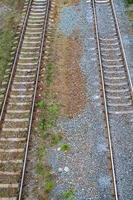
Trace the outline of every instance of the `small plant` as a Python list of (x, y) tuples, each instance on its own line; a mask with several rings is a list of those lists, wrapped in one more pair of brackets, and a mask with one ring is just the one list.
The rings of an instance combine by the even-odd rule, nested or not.
[(39, 125), (40, 130), (44, 130), (42, 131), (46, 130), (47, 126), (47, 123), (45, 118), (42, 118)]
[(63, 192), (62, 195), (61, 195), (64, 200), (73, 200), (75, 196), (75, 191), (73, 189), (69, 189), (69, 190)]
[(46, 151), (45, 147), (42, 145), (38, 148), (37, 153), (37, 155), (39, 159), (40, 160), (44, 158)]
[(40, 100), (37, 104), (37, 107), (41, 109), (45, 109), (46, 107), (46, 102), (45, 104), (44, 100)]
[(44, 176), (44, 167), (43, 163), (39, 161), (36, 166), (36, 171), (38, 175), (43, 176)]
[(40, 135), (42, 139), (46, 140), (50, 135), (51, 134), (47, 131), (40, 131)]
[(36, 166), (36, 170), (37, 174), (43, 177), (44, 177), (45, 181), (52, 180), (53, 175), (52, 175), (50, 167), (48, 167), (45, 163), (44, 165), (43, 161), (39, 161)]
[(59, 134), (55, 133), (57, 134), (52, 134), (51, 137), (51, 143), (52, 147), (53, 145), (57, 145), (61, 140), (62, 138), (61, 134)]
[(55, 182), (52, 180), (47, 180), (44, 185), (44, 188), (45, 192), (50, 193), (53, 189), (55, 186)]
[(49, 114), (54, 116), (58, 116), (57, 115), (59, 112), (59, 106), (57, 104), (53, 103), (52, 105), (49, 105), (48, 110)]
[(70, 145), (68, 144), (62, 144), (61, 147), (61, 151), (66, 152), (70, 150)]
[(46, 81), (48, 86), (50, 86), (51, 82), (52, 83), (53, 69), (53, 65), (49, 63), (46, 68)]
[(46, 166), (45, 165), (44, 172), (45, 170), (45, 175), (44, 173), (45, 180), (52, 180), (52, 178), (51, 169)]
[(56, 120), (56, 118), (58, 114), (59, 110), (59, 106), (58, 105), (54, 103), (48, 106), (45, 106), (47, 105), (43, 102), (45, 101), (40, 101), (38, 105), (39, 105), (40, 108), (45, 108), (45, 113), (43, 115), (42, 120), (41, 118), (39, 126), (40, 130), (45, 131), (52, 127), (54, 124)]

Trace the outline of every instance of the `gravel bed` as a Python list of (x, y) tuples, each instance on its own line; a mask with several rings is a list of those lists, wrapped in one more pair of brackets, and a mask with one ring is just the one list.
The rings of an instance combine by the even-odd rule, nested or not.
[[(130, 121), (133, 119), (133, 114), (129, 115), (117, 116), (113, 119), (112, 120), (112, 124), (114, 121), (117, 122), (117, 126), (112, 129), (112, 135), (114, 144), (118, 144), (116, 145), (118, 146), (114, 145), (116, 154), (117, 160), (122, 162), (117, 162), (117, 171), (119, 179), (118, 180), (119, 190), (121, 195), (120, 198), (129, 200), (133, 199), (133, 183), (132, 179), (133, 175), (133, 169), (132, 171), (133, 162), (132, 155), (133, 149), (132, 144), (133, 138), (132, 134), (133, 130), (133, 122)], [(124, 47), (129, 68), (131, 77), (133, 83), (133, 30), (133, 20), (132, 18), (132, 22), (128, 20), (127, 13), (130, 8), (126, 7), (125, 4), (124, 0), (114, 0), (114, 3), (119, 23), (121, 33)], [(133, 10), (131, 6), (132, 12)]]
[[(52, 165), (53, 171), (56, 175), (57, 179), (57, 185), (51, 194), (51, 200), (57, 200), (61, 192), (71, 189), (74, 189), (75, 193), (73, 199), (78, 200), (111, 200), (112, 196), (111, 189), (112, 191), (111, 176), (108, 167), (108, 156), (109, 152), (107, 143), (103, 110), (100, 88), (99, 68), (96, 51), (96, 46), (94, 37), (93, 16), (90, 4), (82, 0), (79, 2), (72, 6), (66, 7), (61, 10), (59, 22), (58, 24), (59, 34), (63, 34), (66, 37), (74, 37), (74, 31), (79, 33), (78, 39), (76, 33), (76, 39), (81, 42), (83, 49), (80, 61), (80, 67), (86, 79), (86, 93), (88, 101), (81, 113), (72, 119), (66, 118), (59, 118), (57, 125), (57, 132), (62, 132), (65, 136), (66, 139), (60, 143), (65, 143), (70, 144), (70, 149), (67, 153), (60, 151), (60, 144), (55, 147), (49, 149), (49, 164)], [(115, 156), (115, 161), (117, 173), (117, 178), (120, 196), (119, 200), (129, 200), (133, 199), (132, 189), (131, 160), (131, 141), (133, 126), (130, 121), (133, 116), (129, 115), (115, 116), (110, 115), (110, 121), (113, 126), (112, 130), (113, 144)], [(35, 149), (37, 149), (36, 135), (32, 134), (34, 147), (32, 146), (30, 150), (32, 159), (30, 160), (31, 164), (28, 166), (27, 170), (29, 174), (27, 178), (29, 184), (26, 190), (28, 190), (28, 196), (26, 199), (38, 200), (34, 190), (37, 184), (38, 190), (41, 183), (37, 183), (35, 177), (36, 177), (35, 170), (33, 168), (36, 157)], [(119, 0), (115, 0), (117, 10), (120, 21), (120, 28), (122, 25), (122, 35), (124, 39), (124, 46), (126, 46), (126, 50), (128, 62), (130, 65), (132, 63), (131, 48), (132, 43), (128, 44), (132, 37), (127, 35), (127, 19), (123, 13), (124, 7), (123, 1)], [(103, 33), (107, 34), (111, 30), (107, 23), (103, 28)], [(102, 12), (101, 17), (105, 18), (106, 12), (104, 8), (104, 12)]]
[[(132, 176), (133, 178), (132, 169), (133, 164), (132, 159), (132, 145), (133, 137), (132, 139), (133, 125), (130, 119), (133, 119), (133, 115), (132, 114), (128, 114), (126, 115), (112, 115), (110, 116), (111, 122), (111, 131), (113, 147), (114, 156), (115, 162), (116, 176), (118, 189), (119, 199), (121, 200), (125, 199), (129, 200), (133, 199), (133, 193), (132, 191), (133, 187)], [(110, 14), (108, 11), (108, 6), (104, 6), (98, 5), (97, 7), (98, 19), (100, 26), (99, 24), (99, 29), (100, 35), (104, 37), (105, 36), (109, 34), (110, 34), (110, 30), (111, 28), (110, 23), (107, 22), (110, 21)], [(125, 11), (122, 9), (124, 9), (123, 4), (120, 4), (120, 0), (117, 6), (117, 13), (119, 17), (123, 16), (124, 22), (121, 17), (121, 22), (122, 29), (121, 29), (123, 37), (124, 44), (126, 48), (126, 54), (128, 61), (128, 63), (130, 63), (132, 58), (130, 56), (131, 51), (132, 53), (131, 46), (130, 44), (129, 46), (129, 41), (126, 28), (128, 28), (128, 26), (126, 22), (126, 16), (124, 19), (124, 15), (125, 14), (121, 15), (121, 11)], [(124, 111), (129, 110), (129, 108), (123, 108)], [(119, 11), (118, 9), (119, 6)], [(130, 109), (131, 111), (131, 106)]]
[(81, 43), (83, 47), (83, 53), (80, 59), (80, 65), (81, 69), (85, 76), (86, 80), (86, 92), (88, 99), (87, 103), (84, 109), (80, 114), (72, 119), (64, 118), (59, 119), (57, 126), (58, 130), (64, 133), (68, 143), (70, 144), (71, 148), (70, 152), (64, 153), (55, 149), (49, 151), (50, 157), (49, 161), (53, 168), (54, 172), (58, 175), (57, 182), (57, 186), (52, 193), (51, 198), (52, 200), (56, 200), (58, 195), (65, 190), (72, 188), (75, 190), (75, 198), (73, 199), (80, 200), (104, 200), (108, 200), (112, 199), (111, 194), (112, 196), (111, 189), (112, 189), (111, 178), (107, 165), (108, 161), (107, 157), (108, 153), (108, 147), (107, 142), (105, 137), (104, 122), (104, 117), (102, 112), (103, 108), (101, 104), (100, 89), (99, 67), (97, 62), (96, 47), (94, 36), (93, 18), (91, 5), (86, 3), (85, 1), (82, 1), (74, 6), (67, 7), (62, 10), (60, 15), (59, 28), (59, 33), (63, 34), (67, 37), (74, 37), (74, 31), (79, 31), (79, 35), (78, 39)]

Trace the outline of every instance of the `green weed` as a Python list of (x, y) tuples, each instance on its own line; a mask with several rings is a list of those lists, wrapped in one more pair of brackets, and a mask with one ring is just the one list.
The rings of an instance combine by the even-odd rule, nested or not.
[(60, 134), (54, 133), (56, 134), (52, 134), (51, 137), (51, 142), (50, 142), (52, 146), (55, 145), (57, 145), (62, 139), (62, 135)]
[(61, 196), (62, 196), (64, 200), (73, 200), (75, 196), (75, 191), (73, 189), (69, 189), (69, 190), (63, 192)]
[(68, 144), (62, 144), (61, 147), (61, 151), (66, 152), (70, 150), (70, 145)]
[(46, 193), (50, 193), (53, 189), (55, 186), (55, 182), (52, 180), (47, 180), (44, 185), (44, 189)]
[(46, 67), (46, 82), (49, 87), (52, 82), (53, 78), (53, 66), (50, 62)]
[(37, 156), (39, 160), (43, 159), (46, 153), (46, 150), (44, 146), (42, 145), (40, 145), (37, 151)]
[(45, 109), (46, 108), (46, 104), (44, 100), (41, 100), (37, 102), (37, 107), (41, 109)]
[(36, 166), (36, 173), (41, 176), (44, 176), (45, 172), (44, 171), (44, 164), (43, 163), (39, 161)]
[(52, 105), (49, 105), (48, 110), (49, 114), (53, 116), (57, 116), (59, 112), (59, 106), (57, 104), (53, 103)]
[(40, 122), (39, 126), (40, 130), (45, 131), (47, 127), (47, 123), (45, 117), (41, 119)]

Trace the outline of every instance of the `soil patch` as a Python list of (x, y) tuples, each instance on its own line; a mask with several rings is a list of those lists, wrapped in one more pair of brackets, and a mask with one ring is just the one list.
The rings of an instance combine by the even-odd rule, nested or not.
[(54, 55), (55, 62), (56, 68), (56, 77), (55, 77), (53, 86), (52, 86), (54, 91), (56, 91), (57, 97), (59, 102), (62, 106), (61, 111), (61, 115), (66, 115), (71, 118), (78, 114), (84, 107), (86, 103), (85, 86), (85, 78), (80, 69), (80, 64), (79, 66), (80, 60), (80, 56), (82, 52), (82, 48), (80, 43), (76, 37), (69, 37), (67, 38), (61, 35), (57, 37), (56, 36), (54, 47), (55, 50)]
[(79, 3), (79, 0), (64, 0), (64, 2), (63, 2), (65, 6), (70, 6), (74, 4)]

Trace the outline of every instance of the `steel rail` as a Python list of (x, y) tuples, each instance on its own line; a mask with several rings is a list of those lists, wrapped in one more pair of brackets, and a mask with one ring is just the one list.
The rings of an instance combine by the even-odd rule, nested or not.
[(28, 5), (26, 14), (25, 18), (23, 22), (23, 26), (20, 37), (19, 42), (17, 48), (17, 49), (14, 60), (13, 65), (10, 76), (7, 87), (6, 91), (2, 105), (1, 111), (0, 114), (0, 122), (2, 121), (4, 114), (4, 112), (8, 98), (10, 91), (10, 90), (12, 83), (13, 78), (17, 64), (18, 59), (20, 51), (22, 45), (23, 39), (27, 24), (29, 16), (31, 5), (33, 1), (34, 0), (29, 0), (29, 4)]
[(111, 2), (112, 11), (113, 13), (116, 25), (116, 27), (120, 43), (120, 45), (122, 53), (123, 56), (126, 69), (129, 81), (130, 88), (131, 92), (132, 99), (133, 101), (133, 86), (129, 70), (126, 57), (125, 50), (124, 48), (122, 39), (120, 30), (119, 25), (119, 24), (116, 13), (114, 4), (114, 0), (109, 1)]
[(19, 190), (18, 200), (21, 200), (22, 199), (23, 187), (25, 175), (26, 166), (28, 153), (30, 138), (32, 126), (33, 117), (35, 104), (35, 100), (37, 91), (38, 83), (40, 71), (42, 58), (43, 50), (45, 40), (45, 36), (47, 29), (48, 20), (50, 7), (51, 5), (51, 0), (47, 0), (47, 7), (46, 14), (44, 18), (44, 22), (43, 31), (42, 30), (43, 34), (42, 37), (40, 50), (39, 59), (37, 67), (37, 71), (36, 75), (35, 86), (34, 92), (32, 100), (32, 106), (31, 108), (29, 121), (28, 132), (26, 144), (25, 151), (24, 159), (23, 163), (21, 179)]
[(104, 74), (102, 64), (102, 57), (100, 45), (99, 36), (98, 28), (97, 17), (95, 4), (95, 0), (92, 0), (92, 5), (93, 9), (94, 19), (95, 28), (96, 38), (98, 53), (98, 57), (100, 69), (100, 73), (101, 77), (102, 85), (103, 96), (104, 104), (105, 113), (106, 121), (107, 130), (108, 138), (109, 145), (110, 155), (112, 170), (112, 176), (113, 180), (114, 190), (115, 199), (118, 200), (118, 193), (116, 177), (115, 166), (114, 164), (113, 149), (111, 135), (111, 133), (109, 119), (108, 109), (106, 96), (105, 89)]

